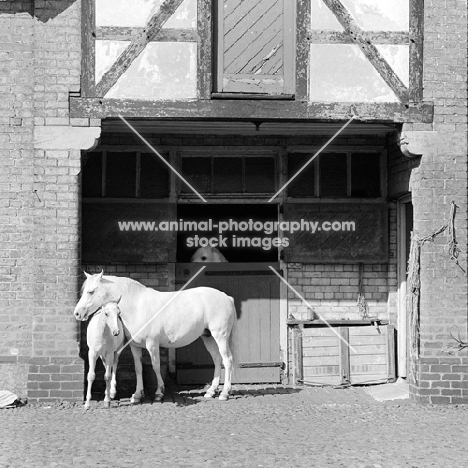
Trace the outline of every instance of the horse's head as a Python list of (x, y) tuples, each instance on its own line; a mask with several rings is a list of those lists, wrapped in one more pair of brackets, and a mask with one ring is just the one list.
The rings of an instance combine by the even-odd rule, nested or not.
[(120, 310), (118, 306), (119, 301), (115, 302), (110, 302), (104, 305), (101, 310), (101, 313), (104, 314), (104, 319), (111, 332), (113, 336), (118, 336), (120, 332), (118, 318), (120, 314)]
[(200, 247), (193, 255), (191, 258), (191, 263), (196, 263), (203, 262), (201, 263), (212, 262), (227, 262), (227, 260), (221, 252), (217, 248), (213, 247)]
[(85, 321), (96, 311), (112, 300), (107, 289), (102, 282), (107, 281), (103, 279), (103, 271), (99, 274), (91, 275), (85, 272), (86, 278), (87, 278), (82, 288), (82, 295), (74, 310), (74, 315), (77, 320)]

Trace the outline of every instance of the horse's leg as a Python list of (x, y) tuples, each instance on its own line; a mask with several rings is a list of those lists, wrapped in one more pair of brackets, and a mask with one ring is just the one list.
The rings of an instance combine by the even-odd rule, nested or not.
[(212, 336), (207, 337), (202, 335), (202, 339), (206, 348), (210, 354), (213, 360), (215, 368), (214, 369), (214, 376), (211, 385), (208, 389), (205, 394), (205, 398), (212, 398), (218, 388), (220, 380), (221, 370), (221, 366), (222, 358), (220, 353), (216, 342)]
[(232, 373), (233, 367), (233, 359), (231, 351), (229, 347), (229, 338), (223, 333), (218, 333), (212, 332), (212, 335), (216, 342), (218, 346), (222, 359), (225, 369), (225, 377), (224, 382), (223, 389), (218, 399), (224, 401), (229, 398), (229, 392), (231, 388)]
[(165, 386), (162, 377), (160, 369), (160, 358), (159, 345), (158, 343), (152, 344), (147, 343), (147, 349), (151, 358), (152, 364), (153, 369), (156, 375), (157, 381), (157, 387), (155, 395), (155, 402), (160, 402), (164, 396)]
[(131, 403), (139, 403), (144, 396), (143, 380), (142, 373), (142, 363), (141, 359), (142, 355), (142, 349), (136, 346), (130, 345), (131, 350), (134, 360), (135, 369), (136, 375), (136, 389), (134, 393), (131, 398)]
[(89, 368), (87, 378), (88, 385), (87, 386), (87, 390), (86, 399), (84, 407), (85, 409), (89, 409), (90, 405), (91, 395), (91, 391), (93, 383), (95, 379), (95, 368), (97, 357), (97, 356), (93, 351), (89, 350), (88, 354)]
[(109, 408), (111, 399), (110, 396), (110, 390), (112, 374), (112, 354), (108, 355), (106, 354), (105, 356), (101, 356), (105, 369), (104, 380), (105, 378), (106, 385), (104, 401), (103, 405), (105, 408)]
[(116, 394), (116, 377), (117, 367), (119, 359), (119, 354), (116, 352), (114, 352), (114, 356), (112, 370), (112, 377), (111, 382), (110, 397), (111, 399), (115, 398)]

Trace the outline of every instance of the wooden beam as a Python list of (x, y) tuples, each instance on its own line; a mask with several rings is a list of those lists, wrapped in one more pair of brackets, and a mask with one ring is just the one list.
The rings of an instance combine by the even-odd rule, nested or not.
[(197, 5), (197, 18), (198, 40), (198, 46), (197, 50), (198, 54), (197, 77), (197, 93), (199, 99), (209, 99), (213, 89), (212, 78), (213, 74), (212, 51), (213, 36), (212, 31), (212, 8), (211, 1), (207, 0), (198, 0)]
[(367, 33), (363, 30), (359, 26), (347, 10), (343, 5), (340, 0), (322, 0), (336, 17), (345, 30), (360, 48), (379, 74), (396, 95), (401, 102), (409, 102), (409, 93), (407, 88), (371, 41)]
[(423, 52), (424, 30), (424, 0), (410, 0), (410, 27), (409, 74), (410, 79), (409, 88), (409, 97), (411, 102), (421, 102), (423, 98)]
[(310, 49), (310, 45), (308, 41), (308, 35), (311, 16), (311, 4), (310, 0), (298, 0), (297, 4), (296, 27), (296, 100), (308, 101), (309, 75)]
[(95, 4), (94, 0), (82, 0), (82, 16), (83, 20), (82, 35), (82, 71), (81, 84), (82, 82), (81, 92), (82, 96), (87, 97), (95, 96), (95, 15)]
[(96, 87), (96, 94), (103, 97), (114, 85), (120, 77), (125, 72), (141, 53), (145, 48), (148, 43), (152, 41), (161, 28), (174, 13), (184, 0), (165, 0), (160, 6), (158, 11), (153, 15), (140, 33), (132, 39), (131, 43), (122, 53), (107, 72), (104, 75)]
[[(126, 41), (131, 41), (136, 37), (144, 33), (143, 32), (144, 28), (120, 27), (96, 27), (96, 40), (103, 40)], [(153, 38), (150, 42), (197, 42), (198, 38), (197, 31), (188, 29), (165, 28), (167, 29), (161, 29)]]
[[(352, 44), (355, 43), (349, 33), (345, 32), (325, 30), (309, 30), (307, 37), (307, 42), (315, 44)], [(410, 44), (410, 33), (403, 31), (366, 31), (366, 35), (373, 44), (384, 45), (390, 44), (391, 45), (406, 45)]]
[(354, 115), (361, 121), (378, 122), (406, 122), (433, 123), (433, 105), (428, 103), (413, 106), (397, 103), (331, 103), (292, 101), (272, 101), (266, 100), (250, 101), (228, 100), (154, 101), (89, 98), (70, 98), (70, 117), (106, 118), (122, 116), (130, 118), (189, 119), (199, 118), (212, 119), (234, 119), (250, 121), (257, 119), (265, 121), (293, 121), (303, 119), (310, 119), (322, 121), (346, 121)]

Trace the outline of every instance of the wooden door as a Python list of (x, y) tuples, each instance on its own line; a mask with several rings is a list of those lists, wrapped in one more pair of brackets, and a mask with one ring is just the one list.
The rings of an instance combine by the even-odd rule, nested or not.
[[(234, 348), (240, 368), (236, 370), (234, 382), (241, 383), (269, 383), (280, 382), (280, 363), (279, 316), (279, 280), (268, 267), (270, 265), (278, 269), (278, 264), (264, 263), (219, 263), (211, 264), (192, 263), (188, 264), (176, 264), (176, 281), (178, 289), (190, 279), (203, 266), (207, 267), (188, 287), (207, 286), (216, 288), (234, 297), (238, 319), (236, 339), (234, 343)], [(202, 340), (198, 339), (190, 345), (176, 350), (176, 362), (177, 382), (183, 384), (205, 384), (213, 379), (213, 361), (204, 346)]]
[(294, 87), (294, 3), (287, 0), (258, 0), (254, 1), (240, 0), (217, 0), (217, 91), (223, 93), (269, 94), (269, 95), (292, 94)]

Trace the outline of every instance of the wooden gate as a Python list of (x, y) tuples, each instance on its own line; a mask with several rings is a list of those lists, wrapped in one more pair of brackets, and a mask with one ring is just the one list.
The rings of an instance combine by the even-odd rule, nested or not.
[[(236, 339), (234, 343), (234, 348), (240, 368), (236, 370), (234, 382), (241, 383), (269, 383), (280, 382), (280, 345), (279, 330), (280, 326), (279, 307), (279, 280), (268, 267), (270, 265), (278, 269), (278, 264), (264, 263), (212, 263), (206, 264), (198, 263), (176, 264), (176, 282), (178, 290), (205, 265), (205, 270), (187, 287), (208, 286), (222, 291), (234, 298), (238, 318)], [(176, 350), (176, 364), (177, 382), (184, 384), (203, 384), (213, 380), (213, 362), (200, 338), (190, 345)]]

